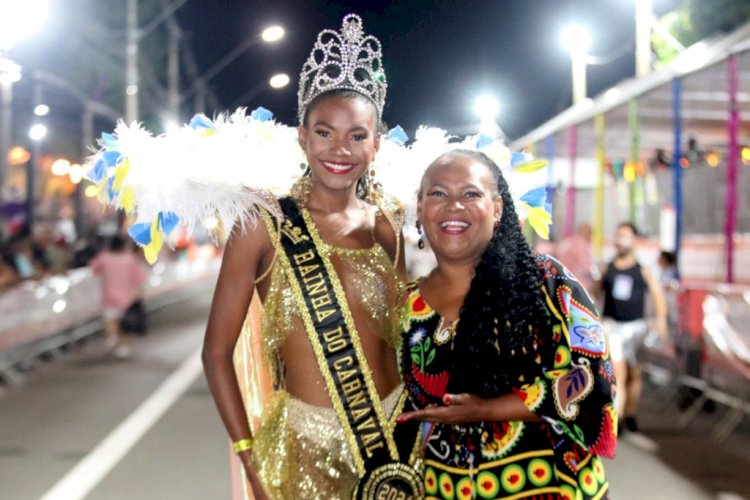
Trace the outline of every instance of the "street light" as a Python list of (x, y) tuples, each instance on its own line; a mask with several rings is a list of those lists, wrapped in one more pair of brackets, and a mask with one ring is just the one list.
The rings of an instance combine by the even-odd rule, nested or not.
[(48, 13), (48, 0), (25, 0), (23, 1), (4, 1), (0, 2), (0, 52), (10, 50), (16, 41), (29, 35), (39, 30), (46, 18)]
[(40, 123), (36, 123), (30, 127), (29, 132), (29, 138), (33, 141), (38, 142), (42, 140), (46, 137), (48, 129), (45, 125)]
[(287, 74), (283, 73), (279, 73), (272, 76), (269, 80), (269, 84), (272, 88), (277, 89), (283, 88), (287, 86), (290, 82), (290, 78)]
[(9, 58), (6, 53), (12, 48), (16, 41), (37, 31), (45, 21), (48, 11), (48, 0), (9, 1), (3, 0), (0, 4), (0, 201), (3, 197), (5, 178), (9, 165), (7, 159), (7, 155), (12, 139), (11, 129), (12, 123), (12, 85), (21, 79), (21, 67)]
[(285, 31), (283, 27), (276, 25), (267, 28), (262, 32), (261, 36), (263, 40), (268, 43), (272, 43), (278, 41), (282, 39), (285, 33)]
[(272, 26), (267, 28), (258, 36), (251, 36), (235, 47), (222, 58), (218, 61), (208, 70), (196, 79), (192, 86), (181, 94), (179, 101), (183, 102), (197, 93), (205, 90), (205, 87), (208, 82), (246, 51), (259, 43), (274, 43), (282, 39), (285, 33), (283, 28), (279, 26)]
[(561, 39), (563, 44), (570, 53), (572, 65), (572, 81), (573, 103), (574, 105), (579, 103), (586, 99), (586, 65), (587, 53), (590, 41), (589, 31), (581, 25), (570, 25), (563, 31)]
[(481, 96), (475, 101), (474, 108), (475, 113), (481, 118), (480, 133), (495, 137), (497, 136), (498, 128), (495, 121), (497, 114), (499, 111), (499, 103), (495, 97), (487, 94)]
[(274, 74), (267, 82), (261, 82), (250, 88), (240, 97), (233, 102), (229, 107), (230, 109), (244, 105), (250, 100), (267, 88), (266, 85), (268, 85), (274, 89), (280, 89), (286, 87), (290, 81), (290, 77), (284, 73)]
[(49, 106), (45, 104), (40, 104), (36, 106), (35, 107), (33, 111), (34, 115), (41, 117), (48, 115), (48, 114), (50, 110)]

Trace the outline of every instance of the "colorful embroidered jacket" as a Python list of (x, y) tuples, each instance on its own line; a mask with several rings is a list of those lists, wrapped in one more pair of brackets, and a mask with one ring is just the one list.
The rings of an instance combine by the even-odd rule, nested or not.
[[(425, 442), (425, 486), (428, 498), (544, 498), (585, 499), (606, 497), (608, 486), (600, 456), (613, 457), (616, 445), (616, 416), (613, 408), (614, 372), (596, 309), (587, 293), (563, 265), (544, 255), (536, 257), (544, 285), (543, 290), (552, 326), (548, 332), (555, 349), (544, 349), (551, 354), (537, 357), (538, 373), (534, 381), (519, 382), (513, 390), (540, 419), (536, 421), (495, 421), (461, 426), (436, 424), (430, 430)], [(423, 300), (417, 283), (411, 283), (402, 328), (401, 369), (413, 404), (417, 409), (441, 400), (449, 381), (451, 348), (455, 327), (445, 326), (441, 317)], [(498, 369), (503, 367), (502, 357), (498, 356)]]

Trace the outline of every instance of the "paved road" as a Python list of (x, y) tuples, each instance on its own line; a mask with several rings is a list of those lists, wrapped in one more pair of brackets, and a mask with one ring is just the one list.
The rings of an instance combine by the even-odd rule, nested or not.
[[(203, 293), (155, 312), (150, 317), (151, 329), (147, 337), (133, 339), (134, 357), (128, 361), (116, 361), (101, 353), (101, 339), (95, 339), (52, 362), (41, 362), (27, 373), (22, 386), (4, 390), (0, 398), (0, 500), (51, 499), (197, 499), (228, 499), (230, 495), (227, 442), (197, 361), (211, 293)], [(606, 463), (613, 499), (681, 499), (722, 499), (750, 498), (750, 427), (744, 426), (722, 447), (703, 437), (719, 415), (706, 413), (685, 431), (672, 429), (679, 411), (663, 395), (653, 396), (644, 404), (643, 428), (659, 449), (648, 451), (649, 442), (624, 440), (620, 445), (616, 459)]]

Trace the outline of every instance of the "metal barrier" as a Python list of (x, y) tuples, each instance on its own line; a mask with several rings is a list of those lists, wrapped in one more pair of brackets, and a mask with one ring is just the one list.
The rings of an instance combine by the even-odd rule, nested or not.
[(685, 428), (698, 416), (707, 401), (711, 401), (726, 406), (729, 410), (714, 428), (713, 437), (721, 442), (727, 439), (746, 416), (750, 416), (750, 287), (732, 286), (722, 284), (687, 286), (672, 292), (672, 302), (677, 305), (675, 328), (672, 337), (675, 349), (669, 350), (659, 346), (644, 346), (645, 369), (652, 374), (667, 374), (666, 379), (672, 388), (687, 388), (693, 390), (697, 395), (687, 406), (677, 425)]
[[(101, 280), (87, 268), (71, 270), (63, 275), (49, 276), (37, 281), (28, 281), (0, 294), (0, 378), (10, 383), (18, 382), (21, 378), (18, 367), (25, 362), (41, 356), (53, 357), (64, 347), (101, 330), (103, 326), (101, 315)], [(144, 290), (144, 305), (148, 312), (186, 298), (185, 295), (195, 293), (200, 284), (213, 287), (221, 260), (211, 257), (198, 257), (191, 260), (161, 261), (149, 268), (149, 275)]]

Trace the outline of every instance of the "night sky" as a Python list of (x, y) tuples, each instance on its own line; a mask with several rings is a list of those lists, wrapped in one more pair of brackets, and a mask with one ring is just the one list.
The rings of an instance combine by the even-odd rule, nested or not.
[[(392, 126), (398, 123), (411, 132), (420, 124), (443, 127), (456, 134), (476, 133), (479, 122), (473, 111), (474, 98), (483, 93), (494, 94), (501, 104), (498, 123), (510, 139), (518, 137), (571, 105), (570, 58), (560, 43), (560, 33), (565, 25), (575, 21), (588, 27), (591, 33), (591, 54), (612, 59), (609, 64), (588, 68), (588, 96), (593, 96), (634, 73), (634, 0), (561, 0), (387, 1), (309, 1), (191, 0), (178, 10), (179, 22), (188, 33), (199, 67), (203, 72), (248, 36), (271, 24), (282, 24), (287, 31), (285, 39), (274, 45), (256, 44), (210, 82), (223, 108), (243, 105), (253, 108), (259, 105), (269, 108), (285, 123), (295, 123), (297, 77), (319, 31), (326, 27), (338, 30), (344, 14), (354, 12), (362, 16), (366, 32), (380, 38), (389, 87), (384, 119)], [(287, 72), (293, 80), (285, 90), (263, 90), (251, 100), (238, 101), (248, 90), (260, 86), (275, 72)], [(656, 15), (675, 7), (676, 0), (653, 0)]]

